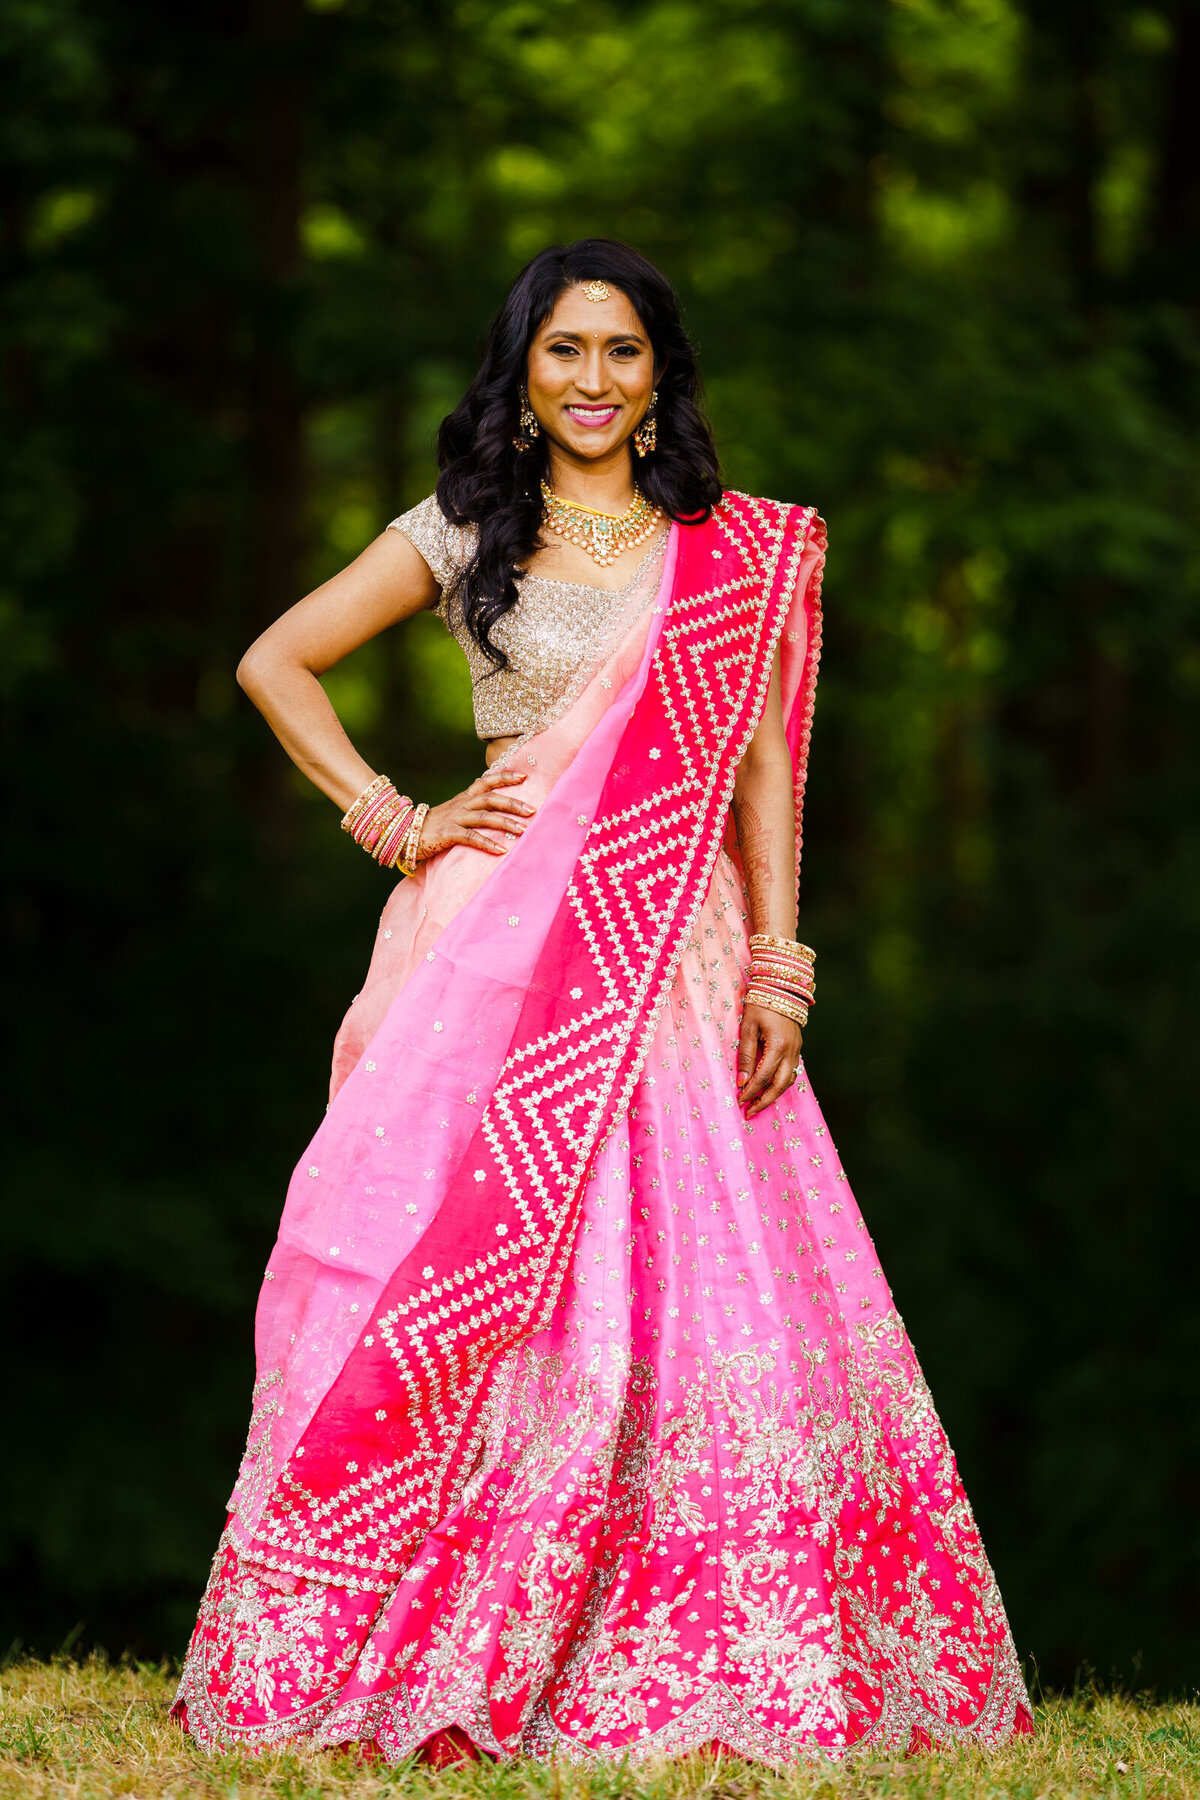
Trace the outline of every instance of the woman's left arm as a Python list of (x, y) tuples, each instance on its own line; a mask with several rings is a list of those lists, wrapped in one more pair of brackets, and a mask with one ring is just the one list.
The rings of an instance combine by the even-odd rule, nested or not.
[[(793, 765), (783, 725), (779, 658), (777, 654), (763, 715), (738, 770), (732, 803), (754, 931), (795, 939), (797, 928), (795, 864), (795, 814)], [(748, 1118), (756, 1115), (787, 1091), (794, 1080), (802, 1040), (799, 1026), (787, 1017), (759, 1004), (744, 1006), (739, 1038), (738, 1069), (739, 1098)]]

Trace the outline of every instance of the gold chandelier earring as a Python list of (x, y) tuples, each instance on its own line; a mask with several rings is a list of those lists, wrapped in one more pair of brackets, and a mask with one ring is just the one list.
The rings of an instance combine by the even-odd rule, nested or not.
[(633, 434), (633, 442), (637, 455), (642, 458), (655, 451), (657, 444), (657, 390), (656, 388), (649, 406), (640, 424)]
[(513, 446), (519, 453), (533, 448), (533, 443), (540, 434), (540, 426), (530, 404), (527, 389), (523, 384), (519, 391), (520, 410), (518, 435), (512, 439)]

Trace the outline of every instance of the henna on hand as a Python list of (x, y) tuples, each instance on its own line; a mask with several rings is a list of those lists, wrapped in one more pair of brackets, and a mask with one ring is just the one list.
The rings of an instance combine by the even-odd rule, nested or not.
[(749, 796), (734, 794), (733, 808), (744, 875), (753, 918), (757, 921), (769, 919), (770, 913), (770, 898), (774, 883), (774, 872), (772, 852), (772, 833)]

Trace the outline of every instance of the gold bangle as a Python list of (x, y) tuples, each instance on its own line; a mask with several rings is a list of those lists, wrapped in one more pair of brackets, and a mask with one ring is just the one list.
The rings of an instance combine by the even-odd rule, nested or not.
[(772, 932), (764, 931), (750, 932), (750, 954), (754, 954), (754, 950), (778, 950), (791, 958), (797, 958), (815, 963), (818, 954), (806, 943), (799, 943), (793, 938), (776, 938)]
[(785, 958), (776, 953), (754, 951), (751, 957), (751, 966), (757, 969), (770, 970), (781, 973), (815, 976), (815, 964), (806, 958)]
[(815, 969), (813, 964), (800, 959), (786, 960), (757, 953), (751, 958), (751, 969), (788, 978), (800, 978), (815, 979)]
[(379, 775), (373, 779), (351, 804), (343, 816), (341, 822), (341, 828), (346, 831), (352, 831), (355, 824), (367, 806), (382, 790), (391, 785), (390, 778), (385, 775)]
[[(408, 797), (402, 797), (400, 803), (381, 831), (371, 853), (381, 867), (396, 867), (415, 813), (415, 805)], [(382, 853), (387, 843), (399, 827), (402, 833), (390, 861), (384, 862)]]
[(379, 860), (378, 853), (394, 822), (405, 807), (399, 796), (394, 796), (382, 803), (379, 816), (371, 823), (368, 832), (371, 840), (369, 844), (362, 840), (362, 847), (367, 850), (374, 860)]
[(404, 876), (412, 876), (416, 873), (421, 831), (426, 817), (430, 809), (428, 803), (422, 803), (417, 806), (412, 823), (405, 838), (403, 847), (397, 858), (395, 865)]
[(803, 1027), (808, 1023), (808, 1008), (801, 1002), (791, 1003), (781, 996), (751, 987), (747, 991), (744, 1004), (755, 1004), (777, 1012)]
[(756, 933), (750, 935), (749, 944), (752, 952), (757, 947), (781, 950), (792, 955), (809, 959), (815, 962), (816, 952), (808, 946), (795, 940), (791, 940), (772, 934)]
[(767, 981), (753, 975), (749, 978), (748, 987), (758, 992), (774, 994), (791, 1004), (812, 1006), (815, 1002), (815, 990), (811, 988), (803, 988), (777, 982)]
[(409, 823), (405, 836), (395, 860), (394, 866), (403, 876), (409, 876), (415, 873), (415, 864), (410, 865), (409, 858), (412, 834), (412, 825), (416, 817), (416, 811)]
[(777, 983), (763, 980), (752, 974), (747, 978), (747, 990), (760, 994), (777, 996), (791, 1005), (811, 1004), (811, 997), (806, 993), (800, 992)]
[(817, 996), (817, 985), (811, 976), (786, 972), (781, 968), (761, 968), (758, 963), (750, 963), (747, 974), (747, 983), (758, 988), (781, 988), (785, 994), (800, 994), (809, 1002)]
[(421, 837), (425, 820), (430, 810), (428, 803), (422, 803), (417, 809), (411, 829), (410, 844), (410, 853), (407, 859), (414, 874), (419, 865)]

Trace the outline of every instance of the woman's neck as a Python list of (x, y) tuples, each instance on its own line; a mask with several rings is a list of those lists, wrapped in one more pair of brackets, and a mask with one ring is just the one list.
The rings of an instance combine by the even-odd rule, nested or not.
[(633, 501), (635, 489), (631, 458), (627, 444), (618, 445), (611, 455), (595, 462), (578, 460), (563, 454), (555, 444), (550, 443), (546, 482), (561, 498), (592, 510), (616, 516), (624, 512)]

